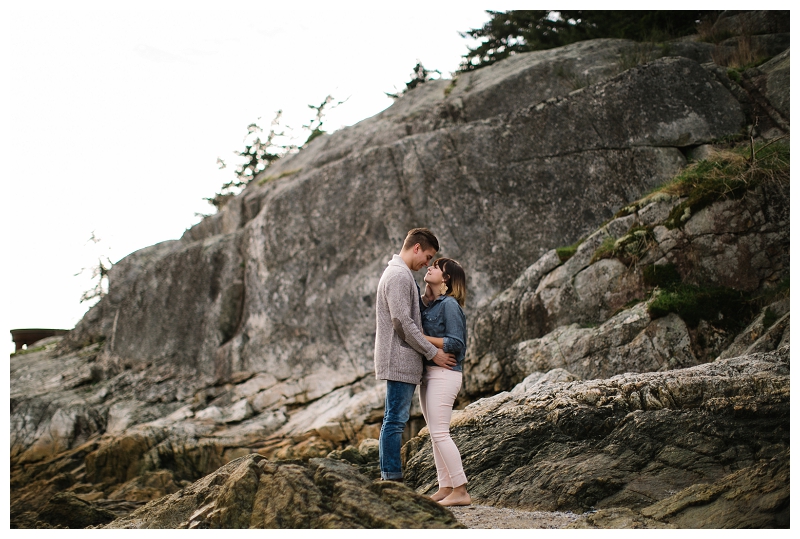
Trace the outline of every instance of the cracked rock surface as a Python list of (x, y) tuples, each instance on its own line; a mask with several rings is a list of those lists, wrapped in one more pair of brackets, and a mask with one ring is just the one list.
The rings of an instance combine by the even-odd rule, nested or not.
[[(602, 515), (587, 516), (586, 527), (615, 527), (597, 523), (603, 515), (622, 510), (649, 526), (766, 528), (789, 526), (789, 346), (776, 351), (720, 360), (693, 367), (657, 373), (625, 374), (599, 380), (557, 382), (479, 400), (454, 415), (450, 431), (461, 453), (471, 496), (480, 503), (542, 511), (567, 511), (608, 510)], [(436, 472), (427, 428), (404, 447), (411, 484), (422, 493), (436, 491)]]
[(464, 528), (449, 511), (405, 486), (394, 482), (374, 481), (360, 474), (357, 469), (346, 461), (326, 459), (311, 459), (307, 462), (270, 461), (258, 455), (249, 455), (232, 461), (213, 473), (174, 494), (149, 503), (126, 517), (114, 521), (104, 528), (129, 529), (156, 528), (189, 529), (218, 528), (390, 528)]

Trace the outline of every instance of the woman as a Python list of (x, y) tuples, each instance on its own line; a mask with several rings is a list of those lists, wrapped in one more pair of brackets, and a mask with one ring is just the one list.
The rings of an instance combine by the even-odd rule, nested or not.
[(426, 287), (422, 300), (422, 322), (425, 338), (435, 346), (455, 356), (457, 363), (452, 369), (441, 367), (429, 360), (425, 360), (425, 369), (420, 387), (420, 402), (423, 415), (429, 428), (440, 489), (430, 498), (445, 506), (462, 506), (472, 504), (466, 488), (467, 480), (463, 468), (459, 451), (450, 436), (449, 429), (453, 405), (462, 384), (462, 368), (466, 347), (466, 320), (462, 309), (466, 296), (466, 281), (464, 271), (457, 261), (447, 258), (439, 258), (428, 270), (425, 277)]

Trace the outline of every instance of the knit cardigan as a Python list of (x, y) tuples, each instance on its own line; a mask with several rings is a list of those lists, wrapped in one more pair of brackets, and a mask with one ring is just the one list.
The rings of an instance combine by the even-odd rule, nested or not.
[(423, 337), (419, 300), (420, 292), (412, 273), (401, 257), (395, 254), (384, 271), (378, 284), (376, 306), (376, 334), (374, 356), (376, 378), (382, 380), (391, 380), (420, 385), (423, 372), (423, 356), (430, 360), (438, 353), (436, 348)]

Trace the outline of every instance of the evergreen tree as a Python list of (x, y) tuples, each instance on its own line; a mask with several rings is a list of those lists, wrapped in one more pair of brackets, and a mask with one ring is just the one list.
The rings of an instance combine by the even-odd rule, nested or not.
[[(248, 125), (244, 140), (246, 148), (242, 151), (234, 151), (236, 155), (245, 159), (235, 170), (236, 179), (223, 184), (222, 189), (212, 197), (203, 198), (219, 210), (225, 203), (247, 185), (257, 174), (265, 169), (272, 163), (296, 147), (291, 145), (279, 145), (276, 139), (285, 136), (280, 123), (282, 111), (278, 110), (271, 123), (270, 130), (265, 140), (261, 139), (262, 128), (255, 122)], [(216, 161), (220, 169), (227, 168), (225, 163), (219, 156)]]
[[(438, 70), (430, 70), (426, 69), (418, 58), (418, 60), (411, 74), (411, 80), (405, 83), (406, 87), (401, 91), (398, 92), (395, 86), (395, 93), (384, 92), (388, 96), (395, 100), (410, 90), (421, 84), (431, 80), (435, 80), (441, 77), (441, 72)], [(437, 76), (433, 76), (434, 72)]]
[(464, 37), (470, 37), (483, 40), (481, 44), (464, 55), (459, 72), (465, 72), (475, 70), (520, 52), (549, 49), (588, 39), (603, 38), (621, 38), (639, 41), (661, 41), (695, 33), (698, 22), (710, 12), (697, 10), (691, 11), (611, 11), (589, 10), (552, 11), (540, 10), (512, 10), (507, 12), (487, 11), (491, 18), (483, 27), (460, 33)]
[[(82, 268), (80, 272), (73, 275), (78, 276), (87, 271), (91, 271), (91, 279), (97, 279), (93, 288), (83, 292), (80, 298), (80, 303), (98, 298), (101, 299), (107, 294), (108, 286), (108, 276), (113, 264), (107, 255), (98, 253), (97, 255), (97, 265), (87, 268)], [(91, 231), (91, 236), (86, 243), (91, 243), (95, 246), (96, 250), (102, 240), (96, 236), (95, 231)]]
[[(282, 110), (278, 110), (271, 123), (270, 130), (265, 139), (261, 138), (262, 128), (255, 122), (247, 126), (247, 133), (244, 137), (245, 147), (243, 151), (234, 151), (236, 155), (245, 159), (235, 170), (236, 179), (223, 184), (221, 190), (212, 197), (203, 198), (218, 210), (241, 191), (257, 175), (286, 154), (306, 147), (313, 139), (326, 132), (323, 128), (323, 120), (327, 111), (344, 103), (347, 99), (332, 104), (334, 100), (333, 96), (329, 95), (318, 105), (307, 105), (316, 112), (314, 116), (303, 128), (309, 131), (309, 136), (299, 149), (296, 144), (278, 142), (282, 139), (287, 140), (291, 139), (284, 130), (293, 130), (281, 124)], [(220, 169), (227, 168), (226, 162), (218, 157), (217, 162)], [(206, 214), (195, 214), (204, 218)]]
[(347, 99), (340, 101), (333, 105), (330, 104), (334, 101), (333, 95), (327, 95), (325, 99), (318, 105), (308, 105), (308, 107), (315, 111), (315, 117), (307, 124), (302, 127), (310, 132), (309, 136), (301, 147), (306, 147), (312, 140), (327, 132), (322, 129), (324, 116), (327, 111), (337, 107), (347, 101)]

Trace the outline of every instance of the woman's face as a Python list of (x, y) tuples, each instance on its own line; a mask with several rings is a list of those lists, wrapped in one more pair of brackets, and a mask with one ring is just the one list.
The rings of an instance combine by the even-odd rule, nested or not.
[(443, 281), (443, 274), (441, 268), (437, 265), (439, 264), (435, 264), (429, 267), (423, 281), (432, 285), (440, 285)]

